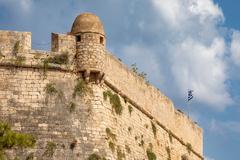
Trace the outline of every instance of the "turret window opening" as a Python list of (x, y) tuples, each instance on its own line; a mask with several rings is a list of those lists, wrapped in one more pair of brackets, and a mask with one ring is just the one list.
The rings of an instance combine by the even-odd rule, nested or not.
[(77, 35), (76, 37), (76, 41), (79, 42), (81, 42), (81, 35)]
[(100, 44), (104, 45), (102, 44), (104, 44), (104, 39), (101, 35), (100, 38)]

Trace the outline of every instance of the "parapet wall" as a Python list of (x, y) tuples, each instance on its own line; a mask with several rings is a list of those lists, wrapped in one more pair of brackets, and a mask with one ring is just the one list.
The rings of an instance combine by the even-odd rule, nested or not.
[[(25, 52), (29, 52), (31, 49), (31, 34), (30, 32), (26, 32), (8, 31), (1, 31), (0, 29), (0, 50), (2, 55), (7, 56), (17, 51), (18, 52), (21, 53)], [(14, 51), (15, 49), (16, 51)]]
[[(14, 52), (18, 52), (20, 54), (24, 54), (28, 53), (35, 52), (31, 47), (31, 32), (26, 32), (10, 31), (0, 30), (0, 50), (1, 54), (8, 57), (9, 56), (13, 56)], [(72, 55), (76, 53), (76, 41), (75, 36), (71, 35), (64, 34), (52, 33), (51, 53), (52, 52), (58, 53), (67, 52)], [(41, 52), (45, 52), (47, 51), (43, 51)]]
[(128, 69), (127, 67), (111, 54), (107, 54), (106, 59), (106, 64), (105, 73), (106, 75), (105, 80), (113, 86), (117, 88), (119, 93), (126, 97), (126, 98), (131, 100), (142, 109), (145, 113), (149, 115), (150, 118), (154, 119), (164, 126), (174, 134), (181, 140), (186, 144), (190, 143), (195, 151), (201, 155), (202, 155), (203, 151), (202, 146), (203, 146), (202, 141), (202, 129), (184, 114), (175, 109), (173, 103), (163, 94), (159, 90), (152, 86), (146, 83), (144, 79), (141, 78)]
[(52, 39), (51, 48), (53, 52), (68, 52), (74, 54), (76, 53), (76, 40), (75, 36), (71, 35), (61, 34), (56, 33), (52, 33)]

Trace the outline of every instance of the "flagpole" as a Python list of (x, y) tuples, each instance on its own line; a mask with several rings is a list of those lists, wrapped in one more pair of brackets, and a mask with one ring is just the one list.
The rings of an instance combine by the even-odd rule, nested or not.
[(190, 117), (190, 102), (193, 98), (193, 90), (188, 89), (188, 92), (187, 103), (188, 117), (189, 119)]
[(189, 104), (189, 93), (190, 89), (188, 89), (188, 94), (187, 103), (187, 107), (188, 113), (187, 111), (188, 120), (189, 118), (190, 107)]
[(187, 115), (189, 119), (189, 111), (190, 113), (189, 109), (190, 111), (189, 101), (187, 101), (187, 111), (188, 109)]

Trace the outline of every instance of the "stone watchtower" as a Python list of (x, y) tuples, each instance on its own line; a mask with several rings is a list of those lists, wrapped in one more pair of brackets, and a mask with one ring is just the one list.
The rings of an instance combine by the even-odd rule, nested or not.
[(104, 75), (103, 71), (104, 65), (105, 51), (106, 41), (105, 34), (102, 23), (101, 22), (99, 18), (95, 15), (91, 13), (85, 13), (78, 16), (77, 17), (74, 22), (72, 26), (71, 32), (70, 34), (75, 36), (76, 38), (76, 70), (81, 73), (83, 73), (83, 75), (86, 81), (90, 81), (90, 77), (94, 79), (98, 82), (102, 79)]

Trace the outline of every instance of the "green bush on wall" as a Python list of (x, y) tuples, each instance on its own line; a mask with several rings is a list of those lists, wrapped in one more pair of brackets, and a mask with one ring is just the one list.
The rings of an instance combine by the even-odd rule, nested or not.
[(55, 57), (43, 58), (41, 59), (43, 64), (43, 69), (44, 75), (45, 77), (48, 70), (49, 66), (49, 63), (63, 65), (61, 64), (65, 64), (65, 65), (69, 63), (69, 57), (68, 52), (63, 52), (63, 53), (53, 56)]
[(103, 95), (104, 100), (107, 100), (107, 96), (109, 98), (110, 102), (110, 103), (116, 114), (121, 115), (122, 113), (123, 107), (121, 103), (120, 96), (119, 98), (118, 94), (114, 94), (110, 91), (105, 91), (104, 90)]
[(88, 158), (88, 160), (106, 160), (106, 158), (102, 157), (95, 153), (91, 154)]
[(70, 102), (69, 107), (69, 109), (70, 113), (74, 112), (76, 107), (76, 104), (74, 102)]
[(112, 131), (108, 128), (106, 128), (106, 134), (108, 138), (109, 139), (113, 139), (111, 140), (116, 141), (116, 134), (112, 133)]
[(125, 145), (125, 148), (128, 154), (132, 153), (131, 152), (131, 150), (129, 146), (127, 145)]
[(76, 96), (82, 96), (88, 94), (92, 94), (92, 90), (91, 89), (84, 80), (80, 79), (79, 80), (78, 78), (77, 83), (74, 88), (74, 91), (72, 96), (74, 97), (72, 98), (76, 98)]
[(117, 148), (117, 160), (121, 160), (125, 159), (125, 154), (121, 149), (119, 145)]
[(35, 136), (33, 136), (29, 134), (25, 134), (19, 133), (12, 131), (9, 125), (5, 123), (1, 122), (0, 123), (0, 150), (5, 149), (11, 149), (11, 148), (16, 146), (17, 147), (23, 148), (34, 147), (36, 141), (34, 137)]
[(45, 90), (46, 94), (53, 95), (57, 94), (58, 92), (59, 91), (55, 88), (55, 84), (53, 83), (48, 83), (45, 88)]
[(13, 55), (16, 56), (20, 50), (20, 41), (18, 41), (14, 44), (13, 51)]
[(1, 51), (0, 49), (0, 60), (3, 56), (4, 58), (4, 56)]
[(42, 60), (43, 64), (43, 71), (45, 77), (47, 74), (48, 69), (49, 67), (49, 63), (47, 59), (44, 59)]
[(134, 108), (130, 105), (128, 105), (128, 109), (130, 116), (131, 116), (133, 109)]
[(111, 141), (109, 141), (109, 147), (113, 153), (115, 150), (115, 143)]
[(167, 160), (171, 160), (171, 151), (169, 146), (168, 146), (165, 148), (168, 156)]
[(34, 153), (30, 153), (26, 158), (26, 160), (33, 160), (34, 158)]
[(155, 124), (151, 121), (152, 129), (155, 139), (157, 134), (157, 129)]
[(156, 160), (157, 159), (155, 154), (154, 151), (153, 153), (151, 149), (147, 149), (146, 153), (147, 153), (148, 160)]
[(21, 65), (26, 61), (26, 57), (22, 56), (16, 56), (14, 60), (13, 58), (14, 63), (17, 65)]
[(106, 99), (112, 95), (112, 92), (108, 90), (109, 91), (104, 91), (103, 93), (103, 97), (105, 101), (108, 100)]
[(169, 139), (172, 144), (173, 140), (173, 134), (169, 129), (168, 133), (169, 135)]
[(190, 154), (192, 150), (192, 145), (189, 143), (186, 144), (186, 145), (188, 153)]
[(64, 52), (61, 54), (55, 55), (54, 57), (50, 57), (47, 59), (48, 63), (58, 64), (62, 65), (60, 64), (68, 64), (69, 62), (69, 57), (68, 52)]
[(53, 142), (47, 142), (46, 149), (43, 155), (48, 157), (52, 157), (53, 156), (55, 151), (57, 147), (57, 145)]
[(135, 63), (131, 65), (131, 70), (135, 73), (140, 77), (144, 79), (145, 80), (146, 80), (147, 74), (144, 72), (139, 72), (139, 70), (136, 63)]
[(4, 123), (0, 121), (0, 160), (3, 156), (4, 158), (4, 150), (6, 149), (10, 149), (14, 147), (23, 148), (31, 148), (35, 146), (36, 140), (34, 136), (30, 134), (17, 133), (17, 132), (11, 130), (10, 126), (6, 123)]

